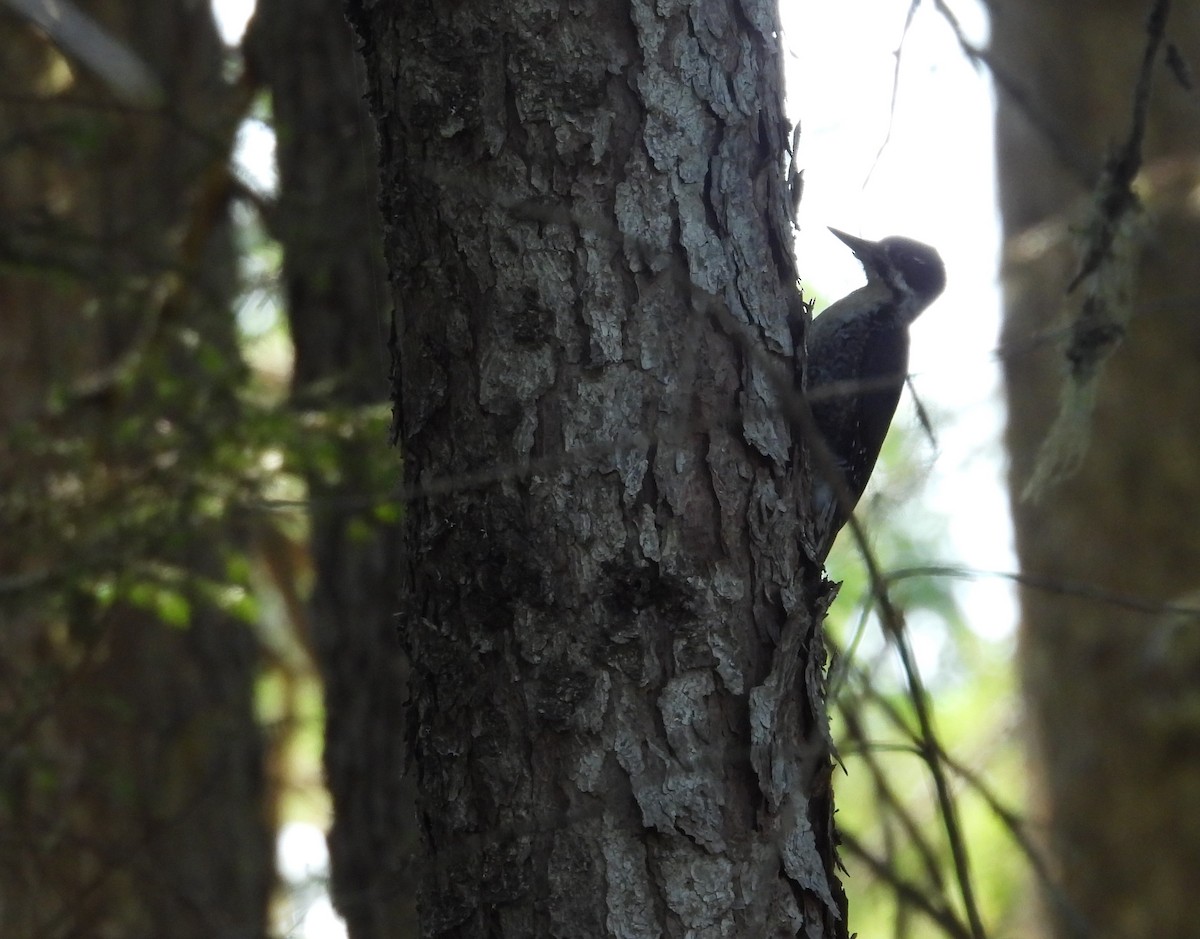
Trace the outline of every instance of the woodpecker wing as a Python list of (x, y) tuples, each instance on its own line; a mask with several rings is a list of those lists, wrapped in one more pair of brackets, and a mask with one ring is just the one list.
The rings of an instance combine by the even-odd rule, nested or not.
[(813, 322), (807, 337), (807, 392), (816, 424), (842, 479), (838, 480), (826, 460), (814, 463), (812, 506), (815, 555), (823, 561), (834, 539), (866, 487), (891, 422), (908, 371), (908, 325), (943, 292), (946, 282), (944, 265), (935, 249), (907, 238), (891, 237), (874, 242), (831, 229), (856, 254), (867, 276), (867, 284), (831, 306)]
[(907, 326), (884, 302), (873, 306), (864, 296), (852, 297), (856, 316), (840, 315), (839, 302), (814, 320), (808, 336), (809, 373), (807, 390), (816, 425), (833, 457), (852, 504), (844, 506), (838, 494), (841, 485), (820, 477), (820, 463), (814, 464), (814, 506), (818, 555), (822, 560), (867, 485), (895, 411), (907, 373), (909, 344)]

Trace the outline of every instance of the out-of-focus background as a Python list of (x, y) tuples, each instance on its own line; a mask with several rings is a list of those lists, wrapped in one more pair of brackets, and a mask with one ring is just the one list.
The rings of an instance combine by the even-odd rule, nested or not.
[[(399, 734), (406, 669), (392, 636), (400, 455), (388, 447), (389, 298), (375, 197), (375, 146), (350, 33), (336, 0), (84, 3), (13, 0), (0, 9), (0, 238), (0, 880), (0, 921), (11, 936), (261, 935), (321, 938), (412, 934), (416, 838)], [(861, 556), (847, 537), (829, 558), (829, 576), (844, 583), (830, 620), (835, 733), (845, 772), (836, 781), (853, 930), (863, 935), (970, 935), (973, 914), (995, 935), (1178, 936), (1200, 837), (1178, 807), (1200, 803), (1195, 737), (1197, 553), (1190, 513), (1200, 472), (1194, 281), (1187, 246), (1194, 243), (1200, 110), (1189, 69), (1200, 49), (1200, 13), (1176, 8), (1159, 46), (1143, 24), (1153, 4), (1096, 0), (1085, 24), (1070, 3), (833, 1), (782, 4), (790, 116), (801, 128), (795, 162), (805, 173), (796, 247), (805, 293), (821, 308), (862, 283), (862, 270), (827, 225), (872, 238), (902, 233), (938, 247), (949, 273), (947, 292), (912, 328), (911, 383), (860, 511), (931, 697), (961, 833), (949, 835), (914, 729), (910, 686), (879, 626)], [(1109, 157), (1137, 131), (1139, 67), (1148, 48), (1156, 54), (1137, 188), (1145, 210), (1116, 218), (1095, 195)], [(1104, 219), (1114, 222), (1116, 260), (1070, 295), (1066, 288)], [(1083, 309), (1103, 328), (1072, 331)], [(333, 801), (354, 807), (331, 831)], [(1049, 481), (1021, 495), (1047, 465)]]

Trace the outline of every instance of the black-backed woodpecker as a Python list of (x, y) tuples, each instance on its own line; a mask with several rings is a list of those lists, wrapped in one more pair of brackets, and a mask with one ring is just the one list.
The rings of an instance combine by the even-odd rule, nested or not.
[[(937, 252), (931, 247), (905, 237), (888, 237), (876, 243), (830, 228), (856, 255), (866, 272), (867, 284), (828, 307), (807, 329), (807, 394), (816, 426), (835, 467), (818, 455), (812, 458), (814, 543), (817, 559), (823, 561), (867, 485), (893, 417), (908, 371), (909, 325), (944, 291), (945, 269)], [(793, 322), (793, 337), (799, 341), (804, 329)], [(841, 476), (840, 482), (829, 478), (834, 467)]]

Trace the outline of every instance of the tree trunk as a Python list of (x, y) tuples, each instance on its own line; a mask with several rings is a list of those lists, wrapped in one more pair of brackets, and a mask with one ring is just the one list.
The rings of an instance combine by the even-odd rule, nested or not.
[(770, 380), (728, 325), (735, 321), (783, 366), (791, 366), (785, 314), (795, 289), (783, 178), (785, 145), (777, 23), (770, 3), (585, 3), (566, 6), (525, 3), (349, 3), (348, 10), (360, 38), (380, 140), (385, 243), (398, 315), (397, 425), (413, 500), (407, 513), (401, 630), (413, 664), (412, 745), (427, 858), (421, 889), (423, 930), (435, 936), (844, 935), (844, 906), (834, 867), (829, 745), (822, 704), (820, 615), (826, 599), (817, 568), (800, 550), (805, 500), (793, 443)]
[[(83, 4), (89, 14), (145, 60), (168, 92), (166, 108), (144, 112), (116, 100), (78, 64), (64, 61), (46, 39), (5, 15), (0, 188), (6, 261), (0, 291), (4, 336), (0, 344), (0, 551), (0, 779), (0, 921), (5, 939), (87, 936), (255, 937), (265, 932), (273, 856), (266, 811), (263, 742), (253, 711), (258, 648), (251, 629), (190, 593), (193, 578), (220, 578), (210, 530), (226, 524), (197, 506), (197, 487), (181, 468), (223, 444), (231, 394), (215, 389), (213, 373), (239, 374), (229, 306), (235, 282), (227, 220), (228, 152), (237, 118), (222, 72), (225, 56), (206, 5), (154, 1)], [(155, 576), (164, 570), (183, 573), (170, 592), (154, 593)], [(144, 608), (156, 598), (173, 606), (173, 627)]]
[(336, 479), (315, 470), (309, 473), (311, 544), (316, 574), (311, 609), (312, 645), (325, 686), (325, 777), (333, 802), (333, 822), (329, 836), (333, 897), (353, 939), (416, 936), (415, 890), (410, 866), (416, 851), (415, 784), (404, 772), (404, 745), (397, 731), (407, 693), (407, 671), (395, 629), (398, 526), (379, 521), (374, 509), (394, 485), (395, 453), (386, 449), (386, 428), (361, 419), (362, 410), (388, 400), (386, 279), (378, 214), (377, 149), (360, 82), (350, 29), (339, 0), (260, 0), (245, 46), (251, 69), (271, 90), (281, 187), (271, 231), (284, 247), (284, 292), (296, 355), (292, 398), (297, 409), (316, 408), (354, 428), (334, 438)]
[[(1180, 620), (1161, 611), (1200, 589), (1200, 540), (1191, 508), (1200, 496), (1200, 403), (1193, 248), (1200, 223), (1185, 194), (1195, 187), (1200, 136), (1194, 98), (1161, 67), (1156, 76), (1145, 150), (1144, 196), (1148, 212), (1132, 320), (1122, 344), (1101, 374), (1095, 409), (1088, 419), (1089, 449), (1080, 471), (1035, 502), (1020, 498), (1056, 409), (1066, 367), (1059, 337), (1079, 308), (1078, 296), (1063, 293), (1079, 262), (1070, 238), (1085, 216), (1089, 190), (1111, 144), (1128, 134), (1136, 75), (1146, 42), (1144, 23), (1150, 3), (1118, 0), (1085, 4), (1020, 0), (995, 8), (993, 48), (999, 67), (1026, 103), (1003, 98), (997, 123), (1002, 208), (1007, 241), (1005, 363), (1014, 517), (1022, 572), (1043, 586), (1022, 592), (1021, 665), (1058, 879), (1047, 898), (1055, 935), (1129, 938), (1195, 936), (1195, 886), (1200, 860), (1200, 768), (1195, 705), (1200, 662), (1195, 618)], [(1200, 11), (1195, 4), (1174, 4), (1167, 35), (1194, 62), (1200, 45)]]

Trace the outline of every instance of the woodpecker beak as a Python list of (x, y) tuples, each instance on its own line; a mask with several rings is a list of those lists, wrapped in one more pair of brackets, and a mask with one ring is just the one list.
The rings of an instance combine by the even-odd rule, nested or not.
[(858, 259), (865, 265), (873, 266), (882, 259), (879, 243), (857, 237), (831, 227), (829, 231), (849, 247)]

